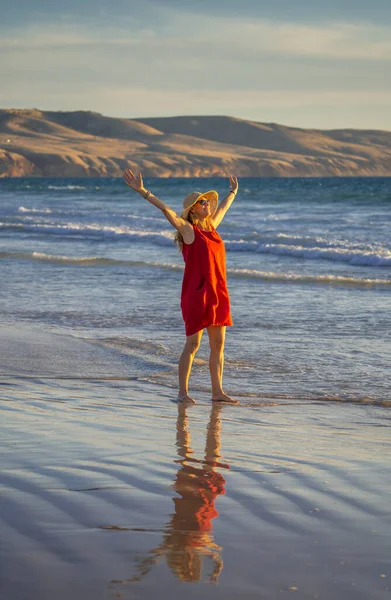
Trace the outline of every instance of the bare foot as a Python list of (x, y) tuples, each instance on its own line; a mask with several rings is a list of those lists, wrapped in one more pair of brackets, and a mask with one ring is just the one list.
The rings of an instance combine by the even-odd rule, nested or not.
[(188, 394), (184, 394), (182, 395), (178, 395), (176, 402), (181, 403), (191, 403), (196, 404), (196, 401)]
[(224, 393), (214, 396), (212, 396), (212, 401), (215, 402), (222, 402), (232, 404), (239, 404), (239, 401), (231, 397)]

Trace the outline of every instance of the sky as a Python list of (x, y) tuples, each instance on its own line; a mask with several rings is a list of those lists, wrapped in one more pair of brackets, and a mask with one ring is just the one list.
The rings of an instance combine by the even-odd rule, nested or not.
[(391, 2), (386, 0), (234, 0), (86, 0), (0, 0), (0, 108), (37, 108), (43, 110), (90, 110), (114, 117), (136, 118), (189, 115), (224, 115), (262, 122), (273, 122), (291, 126), (322, 129), (351, 128), (391, 130)]

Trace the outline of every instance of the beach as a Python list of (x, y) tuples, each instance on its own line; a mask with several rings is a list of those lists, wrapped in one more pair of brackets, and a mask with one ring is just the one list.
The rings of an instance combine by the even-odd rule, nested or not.
[[(240, 179), (238, 196), (219, 229), (227, 251), (227, 272), (233, 322), (226, 332), (224, 389), (240, 406), (211, 403), (208, 338), (205, 333), (193, 365), (189, 391), (198, 403), (188, 408), (177, 404), (177, 368), (185, 337), (180, 305), (184, 261), (173, 242), (173, 232), (161, 213), (117, 179), (0, 179), (0, 600), (154, 598), (163, 592), (168, 597), (270, 599), (287, 596), (303, 599), (380, 600), (389, 597), (391, 576), (390, 455), (391, 268), (390, 227), (391, 179)], [(217, 190), (221, 199), (227, 191), (227, 179), (146, 179), (146, 186), (177, 211), (191, 190)]]
[[(127, 377), (117, 352), (62, 335), (2, 328), (1, 349), (12, 348), (7, 365), (1, 364), (1, 480), (1, 597), (13, 599), (76, 598), (153, 598), (162, 591), (173, 597), (184, 592), (188, 597), (271, 598), (289, 595), (300, 598), (388, 598), (391, 548), (389, 498), (390, 415), (388, 407), (288, 400), (242, 399), (241, 406), (213, 405), (207, 393), (197, 394), (197, 405), (186, 408), (173, 402), (173, 389)], [(10, 367), (11, 357), (23, 356), (16, 375)]]

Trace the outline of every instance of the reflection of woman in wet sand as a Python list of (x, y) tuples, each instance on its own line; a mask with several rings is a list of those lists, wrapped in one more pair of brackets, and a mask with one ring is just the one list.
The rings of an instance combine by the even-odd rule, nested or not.
[(183, 582), (195, 582), (201, 579), (203, 559), (211, 559), (212, 567), (209, 577), (210, 582), (216, 583), (223, 566), (221, 555), (222, 548), (214, 543), (212, 532), (212, 520), (219, 515), (214, 505), (217, 496), (225, 493), (225, 479), (221, 474), (215, 471), (216, 467), (229, 468), (229, 465), (218, 462), (220, 457), (220, 418), (221, 404), (212, 406), (207, 432), (204, 461), (200, 461), (191, 457), (190, 438), (188, 427), (188, 419), (185, 405), (179, 403), (177, 425), (177, 444), (180, 466), (173, 486), (179, 497), (174, 497), (175, 511), (167, 524), (162, 543), (139, 562), (137, 575), (125, 581), (111, 583), (128, 583), (141, 580), (163, 556), (165, 557), (170, 570)]

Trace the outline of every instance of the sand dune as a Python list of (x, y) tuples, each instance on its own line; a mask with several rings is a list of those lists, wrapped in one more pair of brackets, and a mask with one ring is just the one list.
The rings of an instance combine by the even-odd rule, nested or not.
[(29, 176), (96, 176), (121, 176), (123, 169), (129, 167), (143, 172), (147, 176), (224, 176), (231, 171), (240, 176), (391, 176), (391, 132), (370, 130), (313, 130), (288, 127), (272, 123), (261, 123), (223, 116), (196, 116), (137, 119), (112, 118), (88, 111), (62, 112), (44, 112), (36, 109), (28, 110), (0, 110), (0, 177)]

